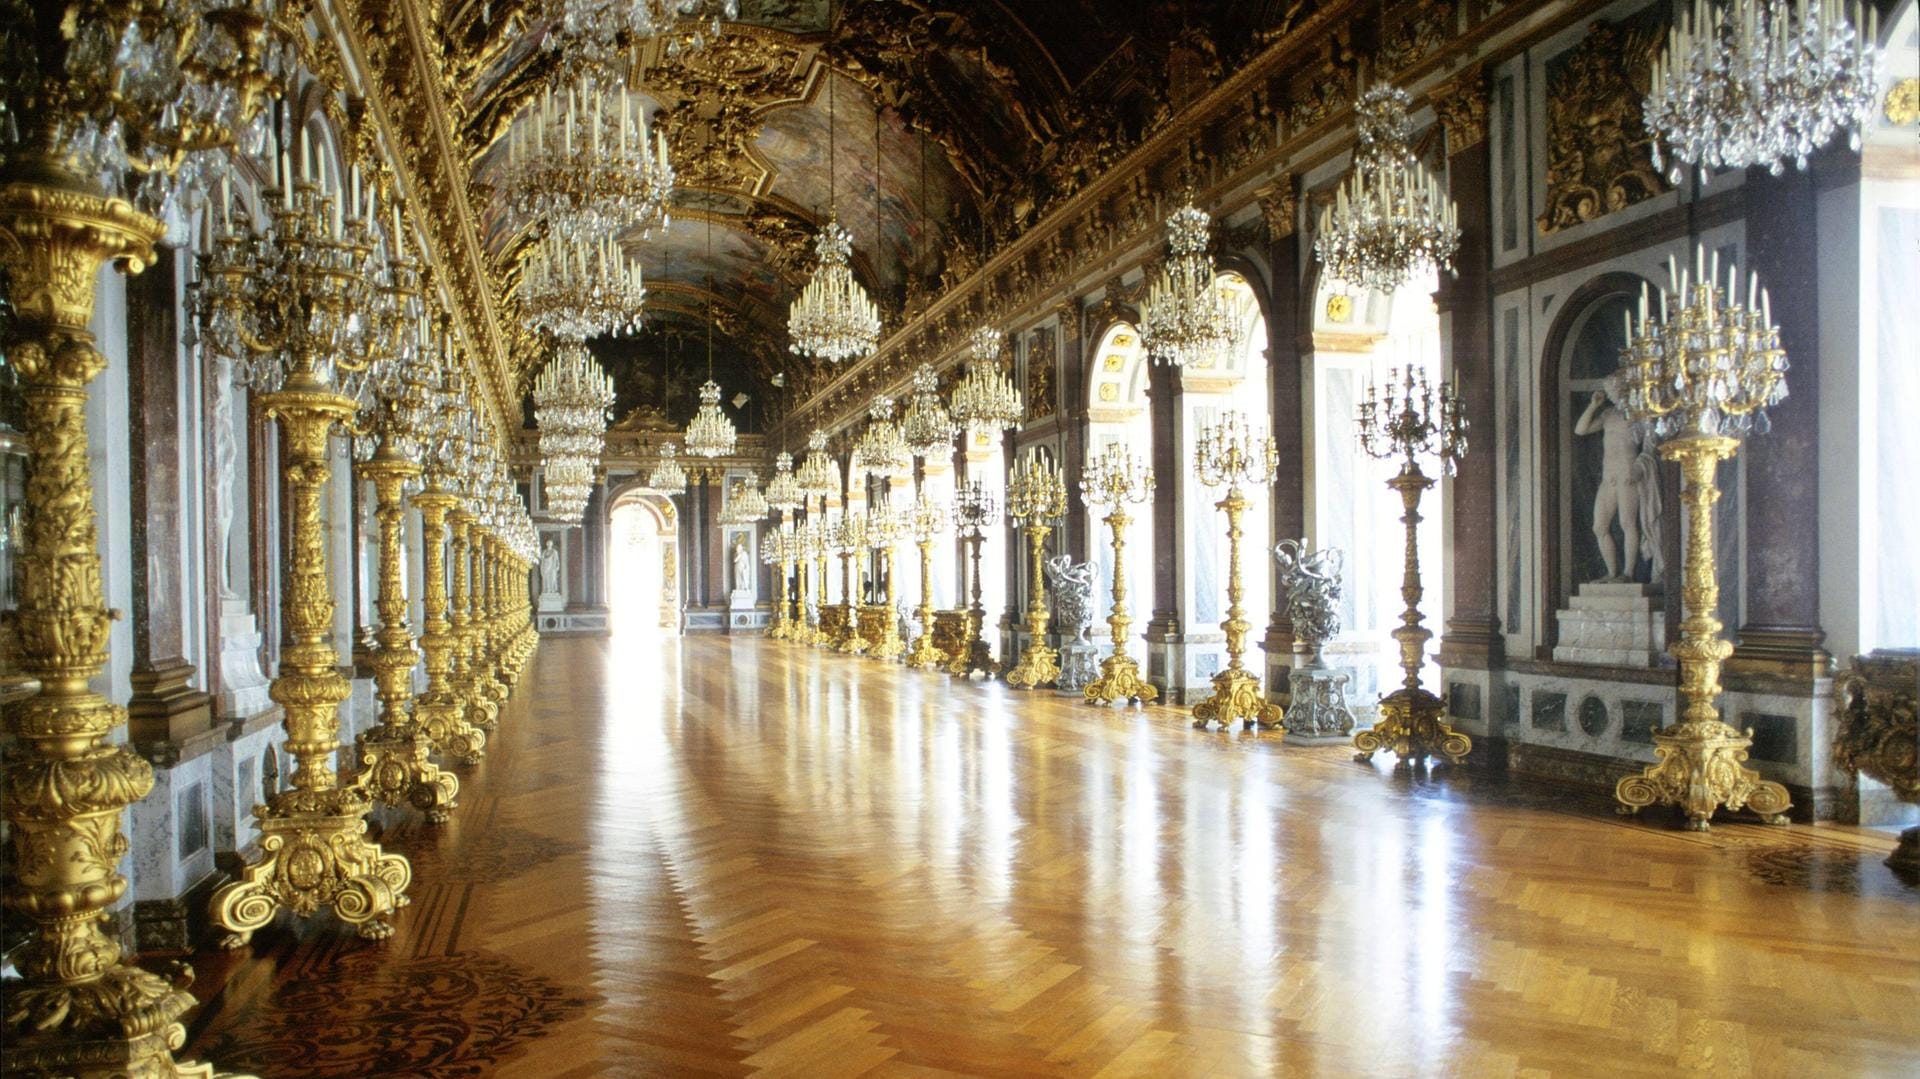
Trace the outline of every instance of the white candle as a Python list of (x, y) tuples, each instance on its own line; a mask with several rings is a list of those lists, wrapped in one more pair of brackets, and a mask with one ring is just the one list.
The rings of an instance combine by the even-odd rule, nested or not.
[(281, 165), (283, 200), (285, 208), (290, 211), (293, 207), (293, 177), (290, 157), (286, 151), (282, 150), (280, 156)]
[(224, 173), (221, 178), (221, 219), (223, 232), (231, 232), (231, 222), (230, 218), (231, 198), (230, 176)]

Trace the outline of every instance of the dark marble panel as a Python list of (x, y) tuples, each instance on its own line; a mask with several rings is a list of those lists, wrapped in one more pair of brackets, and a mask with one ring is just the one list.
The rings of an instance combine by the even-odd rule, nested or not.
[(1530, 724), (1533, 729), (1564, 731), (1566, 727), (1566, 711), (1567, 697), (1565, 693), (1536, 691), (1532, 696)]
[(1797, 725), (1794, 717), (1767, 713), (1742, 712), (1736, 725), (1744, 729), (1751, 728), (1753, 741), (1750, 753), (1751, 759), (1790, 764), (1799, 763)]
[(1582, 731), (1593, 737), (1603, 736), (1611, 725), (1611, 717), (1605, 702), (1596, 696), (1588, 695), (1580, 702), (1577, 713), (1577, 720)]
[(1664, 725), (1664, 707), (1660, 702), (1627, 700), (1622, 703), (1622, 726), (1620, 738), (1624, 741), (1651, 744), (1653, 733)]
[(1482, 716), (1482, 703), (1480, 687), (1472, 683), (1450, 682), (1448, 688), (1448, 710), (1451, 715), (1462, 719), (1479, 720)]

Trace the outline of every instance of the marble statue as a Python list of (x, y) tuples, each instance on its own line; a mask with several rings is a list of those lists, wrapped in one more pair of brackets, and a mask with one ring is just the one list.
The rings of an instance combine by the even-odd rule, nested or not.
[[(1601, 473), (1590, 522), (1606, 571), (1603, 583), (1631, 583), (1643, 558), (1652, 562), (1652, 580), (1659, 581), (1664, 573), (1659, 530), (1661, 511), (1658, 462), (1651, 439), (1642, 437), (1624, 415), (1618, 403), (1625, 389), (1618, 372), (1607, 379), (1603, 390), (1596, 390), (1572, 429), (1576, 436), (1600, 435), (1602, 448)], [(1617, 520), (1624, 543), (1617, 547), (1613, 528)]]
[(1075, 563), (1068, 554), (1048, 558), (1045, 564), (1055, 622), (1062, 639), (1060, 654), (1061, 673), (1056, 681), (1056, 691), (1062, 695), (1079, 696), (1086, 686), (1098, 677), (1097, 650), (1086, 637), (1094, 615), (1093, 599), (1096, 565), (1087, 562)]
[(1347, 739), (1356, 720), (1345, 698), (1350, 674), (1327, 668), (1322, 661), (1322, 647), (1340, 631), (1338, 604), (1341, 593), (1342, 551), (1333, 547), (1310, 552), (1306, 540), (1284, 540), (1273, 549), (1280, 566), (1280, 581), (1288, 599), (1288, 612), (1295, 638), (1295, 664), (1289, 675), (1290, 702), (1283, 721), (1289, 741), (1313, 744)]
[(549, 539), (545, 544), (540, 561), (541, 587), (542, 593), (558, 593), (561, 576), (561, 564), (560, 555), (554, 542)]
[(235, 516), (234, 490), (237, 474), (238, 447), (234, 429), (234, 403), (235, 389), (232, 382), (232, 361), (224, 355), (213, 355), (213, 370), (210, 376), (212, 395), (209, 420), (214, 436), (212, 481), (209, 489), (218, 551), (218, 590), (222, 600), (237, 600), (241, 598), (233, 587), (231, 568), (231, 540)]
[(734, 590), (738, 592), (751, 592), (753, 582), (751, 559), (745, 535), (737, 535), (735, 541), (732, 556), (734, 583)]

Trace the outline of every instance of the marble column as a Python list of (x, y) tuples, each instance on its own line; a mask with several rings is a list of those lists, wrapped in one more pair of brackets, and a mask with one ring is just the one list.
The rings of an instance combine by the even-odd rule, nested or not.
[(1090, 441), (1087, 346), (1083, 334), (1081, 305), (1077, 299), (1069, 299), (1058, 304), (1058, 392), (1056, 405), (1062, 446), (1061, 463), (1068, 496), (1061, 548), (1077, 562), (1089, 561), (1095, 540), (1089, 533), (1089, 519), (1081, 492), (1081, 480)]
[(1185, 704), (1184, 673), (1173, 668), (1184, 661), (1180, 646), (1184, 638), (1180, 608), (1183, 573), (1183, 515), (1179, 497), (1188, 464), (1182, 457), (1180, 442), (1183, 403), (1178, 368), (1148, 361), (1151, 446), (1147, 451), (1156, 482), (1148, 517), (1153, 539), (1152, 608), (1144, 633), (1148, 648), (1147, 680), (1160, 689), (1163, 703)]
[[(1296, 179), (1284, 173), (1258, 192), (1269, 243), (1270, 293), (1266, 307), (1268, 313), (1270, 422), (1280, 464), (1271, 491), (1271, 536), (1276, 541), (1304, 536), (1306, 527), (1305, 484), (1308, 450), (1305, 439), (1301, 341), (1311, 332), (1302, 253), (1303, 238), (1297, 230), (1298, 198)], [(1271, 616), (1263, 644), (1267, 658), (1269, 694), (1285, 695), (1294, 635), (1283, 583), (1276, 572), (1270, 575)], [(1271, 551), (1251, 552), (1250, 557), (1271, 558)]]
[(1728, 670), (1785, 675), (1802, 681), (1827, 675), (1832, 665), (1819, 621), (1818, 519), (1819, 340), (1817, 272), (1821, 242), (1852, 250), (1859, 237), (1819, 235), (1816, 199), (1823, 188), (1858, 182), (1858, 157), (1843, 150), (1816, 154), (1811, 171), (1789, 170), (1775, 178), (1762, 169), (1748, 169), (1745, 183), (1747, 264), (1769, 291), (1772, 311), (1791, 365), (1788, 398), (1768, 412), (1772, 430), (1743, 442), (1746, 579), (1744, 611)]
[(146, 273), (128, 279), (128, 435), (133, 459), (130, 464), (133, 663), (130, 678), (133, 693), (127, 705), (129, 738), (138, 746), (172, 744), (177, 758), (179, 742), (211, 728), (210, 697), (191, 685), (197, 670), (187, 660), (187, 626), (202, 616), (182, 579), (187, 549), (183, 507), (181, 384), (176, 259), (162, 256)]
[(1490, 155), (1486, 129), (1488, 99), (1485, 72), (1477, 65), (1434, 92), (1435, 106), (1446, 136), (1449, 193), (1457, 205), (1461, 234), (1453, 276), (1442, 274), (1436, 304), (1447, 330), (1446, 347), (1452, 375), (1459, 380), (1471, 449), (1458, 474), (1447, 482), (1452, 513), (1448, 558), (1451, 579), (1440, 657), (1444, 667), (1485, 669), (1499, 664), (1503, 639), (1495, 607), (1497, 592), (1497, 504), (1493, 446), (1496, 367), (1492, 349), (1491, 236), (1492, 225)]

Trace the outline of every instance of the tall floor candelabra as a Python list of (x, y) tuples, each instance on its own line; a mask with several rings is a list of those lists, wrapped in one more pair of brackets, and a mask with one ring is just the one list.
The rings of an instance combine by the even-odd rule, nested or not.
[(911, 506), (907, 519), (907, 526), (916, 543), (919, 554), (920, 604), (918, 610), (920, 632), (906, 658), (907, 667), (918, 670), (938, 670), (944, 658), (933, 642), (935, 612), (932, 585), (932, 550), (936, 537), (946, 528), (946, 513), (940, 505), (929, 500), (923, 493)]
[(461, 399), (458, 382), (448, 382), (428, 446), (423, 490), (412, 499), (421, 517), (421, 542), (423, 554), (422, 633), (420, 642), (427, 679), (425, 690), (415, 699), (415, 717), (441, 752), (466, 764), (476, 764), (484, 755), (486, 733), (469, 722), (467, 706), (453, 679), (457, 639), (449, 615), (447, 548), (449, 514), (460, 506), (460, 499), (451, 489), (450, 463), (463, 459), (472, 419)]
[(1386, 391), (1377, 398), (1371, 385), (1357, 417), (1362, 448), (1377, 459), (1402, 459), (1401, 469), (1387, 484), (1402, 496), (1405, 552), (1402, 595), (1407, 607), (1392, 635), (1400, 647), (1404, 685), (1381, 699), (1375, 726), (1354, 733), (1357, 760), (1366, 761), (1382, 749), (1395, 753), (1401, 765), (1409, 765), (1437, 754), (1456, 764), (1471, 750), (1471, 740), (1445, 723), (1443, 701), (1421, 685), (1420, 676), (1431, 631), (1423, 626), (1419, 604), (1423, 593), (1417, 543), (1418, 508), (1422, 495), (1435, 482), (1420, 469), (1419, 457), (1430, 454), (1438, 458), (1444, 473), (1451, 475), (1466, 450), (1465, 421), (1461, 414), (1455, 387), (1443, 385), (1437, 392), (1413, 367), (1391, 373)]
[(867, 535), (870, 546), (878, 554), (880, 575), (878, 605), (885, 609), (878, 638), (872, 644), (870, 655), (876, 659), (891, 660), (899, 658), (906, 650), (899, 634), (894, 571), (894, 549), (902, 533), (904, 523), (899, 514), (888, 505), (869, 513)]
[(991, 677), (997, 672), (990, 645), (983, 639), (984, 611), (980, 562), (985, 533), (999, 519), (997, 502), (979, 480), (973, 480), (956, 493), (954, 504), (954, 520), (959, 534), (969, 546), (971, 559), (971, 603), (965, 622), (965, 635), (958, 651), (950, 660), (947, 668), (950, 674), (966, 676), (976, 673)]
[(1226, 494), (1215, 506), (1227, 515), (1229, 546), (1228, 604), (1226, 620), (1221, 623), (1229, 659), (1228, 667), (1213, 677), (1213, 693), (1193, 707), (1194, 727), (1203, 729), (1213, 721), (1227, 730), (1237, 718), (1246, 727), (1272, 728), (1280, 725), (1281, 709), (1266, 700), (1261, 678), (1246, 670), (1243, 660), (1250, 625), (1244, 617), (1241, 549), (1242, 519), (1248, 503), (1241, 487), (1271, 485), (1277, 473), (1277, 453), (1272, 438), (1251, 432), (1243, 415), (1230, 411), (1216, 424), (1201, 430), (1195, 465), (1200, 481), (1210, 487), (1227, 486)]
[(238, 360), (235, 367), (264, 392), (255, 398), (264, 413), (279, 423), (288, 522), (284, 613), (286, 646), (269, 695), (285, 709), (286, 748), (294, 759), (290, 786), (254, 809), (261, 830), (260, 857), (212, 896), (212, 921), (229, 932), (223, 943), (240, 947), (282, 907), (304, 917), (328, 907), (368, 938), (385, 938), (393, 931), (384, 918), (404, 903), (411, 872), (406, 858), (385, 852), (367, 838), (365, 818), (373, 802), (363, 787), (341, 783), (334, 767), (339, 731), (338, 705), (350, 695), (332, 643), (334, 603), (321, 510), (331, 470), (328, 448), (332, 433), (349, 425), (357, 412), (356, 399), (342, 390), (367, 377), (369, 312), (376, 305), (371, 215), (344, 191), (328, 192), (314, 181), (295, 181), (283, 155), (282, 188), (269, 196), (265, 231), (224, 226), (203, 265), (203, 337)]
[(1155, 479), (1151, 468), (1143, 467), (1124, 445), (1114, 442), (1088, 461), (1082, 481), (1082, 498), (1090, 505), (1108, 508), (1104, 521), (1110, 529), (1113, 558), (1113, 577), (1109, 623), (1112, 653), (1102, 662), (1100, 675), (1083, 690), (1084, 700), (1101, 705), (1124, 699), (1148, 704), (1158, 698), (1158, 690), (1141, 676), (1137, 663), (1127, 651), (1131, 619), (1125, 602), (1126, 590), (1124, 562), (1125, 532), (1131, 521), (1126, 505), (1143, 503), (1153, 495)]
[(766, 634), (770, 639), (783, 640), (790, 638), (791, 628), (788, 615), (789, 594), (787, 574), (789, 563), (786, 547), (786, 537), (779, 529), (770, 532), (760, 547), (761, 560), (769, 569), (774, 578), (776, 594), (773, 615)]
[(1006, 675), (1007, 684), (1024, 688), (1036, 688), (1053, 683), (1060, 675), (1058, 652), (1047, 644), (1046, 633), (1049, 615), (1044, 586), (1044, 545), (1054, 526), (1066, 513), (1065, 476), (1057, 463), (1037, 449), (1018, 461), (1008, 482), (1007, 503), (1009, 516), (1018, 520), (1026, 531), (1030, 553), (1029, 596), (1027, 615), (1028, 642), (1020, 660)]
[[(1659, 456), (1680, 463), (1687, 512), (1682, 585), (1681, 637), (1668, 649), (1679, 662), (1679, 692), (1685, 706), (1678, 722), (1652, 734), (1657, 763), (1617, 783), (1618, 810), (1627, 815), (1653, 804), (1680, 804), (1689, 830), (1707, 830), (1714, 809), (1749, 807), (1769, 823), (1784, 823), (1791, 804), (1786, 789), (1744, 766), (1752, 736), (1723, 722), (1716, 706), (1721, 665), (1733, 651), (1716, 616), (1718, 588), (1713, 552), (1713, 505), (1721, 497), (1715, 482), (1717, 464), (1735, 455), (1742, 436), (1767, 430), (1765, 409), (1785, 398), (1787, 360), (1770, 317), (1770, 303), (1749, 275), (1745, 303), (1741, 303), (1738, 274), (1730, 265), (1723, 291), (1716, 264), (1698, 252), (1691, 275), (1670, 265), (1671, 290), (1662, 292), (1656, 320), (1643, 289), (1637, 338), (1630, 319), (1624, 360), (1624, 415), (1660, 437)], [(1669, 314), (1669, 295), (1678, 307)]]
[(866, 544), (866, 519), (864, 513), (845, 512), (835, 526), (835, 549), (842, 561), (842, 588), (847, 617), (847, 626), (842, 638), (834, 645), (839, 652), (852, 655), (864, 655), (872, 645), (864, 637), (859, 625), (860, 597), (864, 590), (863, 567)]

